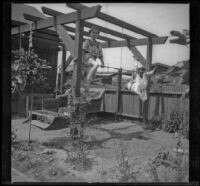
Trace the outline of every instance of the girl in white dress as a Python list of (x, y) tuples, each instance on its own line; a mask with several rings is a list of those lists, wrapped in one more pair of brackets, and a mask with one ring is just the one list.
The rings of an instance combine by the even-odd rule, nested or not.
[(146, 72), (145, 68), (141, 68), (137, 71), (133, 72), (131, 80), (125, 85), (125, 88), (130, 91), (135, 93), (138, 94), (143, 101), (147, 100), (147, 93), (146, 89), (148, 84), (148, 80), (147, 77), (148, 75), (152, 75), (155, 71), (156, 68), (155, 67), (152, 71)]

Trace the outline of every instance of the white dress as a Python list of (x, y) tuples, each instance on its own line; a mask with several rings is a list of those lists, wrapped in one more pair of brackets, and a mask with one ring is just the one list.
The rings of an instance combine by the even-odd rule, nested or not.
[(140, 78), (139, 74), (137, 74), (135, 79), (133, 82), (132, 80), (127, 83), (127, 87), (129, 91), (133, 92), (139, 95), (140, 99), (144, 100), (143, 101), (147, 100), (147, 90), (146, 92), (147, 85), (147, 80), (144, 74), (143, 77), (144, 78)]

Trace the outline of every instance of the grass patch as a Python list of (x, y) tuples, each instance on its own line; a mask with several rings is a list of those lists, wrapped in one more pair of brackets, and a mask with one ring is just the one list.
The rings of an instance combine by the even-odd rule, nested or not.
[(54, 138), (44, 142), (42, 142), (42, 145), (47, 147), (59, 149), (64, 149), (65, 145), (66, 147), (67, 141), (70, 139), (66, 137), (57, 137), (55, 138)]

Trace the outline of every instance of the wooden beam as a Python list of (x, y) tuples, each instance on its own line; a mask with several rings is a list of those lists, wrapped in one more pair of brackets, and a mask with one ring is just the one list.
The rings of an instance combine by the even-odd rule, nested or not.
[(34, 36), (38, 37), (50, 40), (57, 42), (62, 42), (60, 41), (62, 40), (57, 37), (50, 35), (40, 32), (33, 32), (33, 38)]
[(118, 72), (118, 84), (116, 94), (116, 110), (115, 119), (118, 120), (119, 120), (120, 111), (121, 101), (121, 87), (122, 73), (122, 69), (119, 69)]
[[(63, 45), (59, 43), (60, 42), (55, 41), (40, 37), (37, 35), (36, 34), (33, 38), (33, 42), (39, 42), (48, 44), (58, 46), (59, 45)], [(28, 35), (24, 35), (23, 38), (28, 40)], [(20, 37), (16, 35), (12, 37), (15, 37), (13, 38)]]
[(37, 30), (37, 32), (45, 33), (46, 34), (51, 35), (55, 37), (59, 38), (58, 33), (56, 31), (48, 29), (43, 29), (41, 30)]
[[(59, 42), (63, 41), (65, 45), (66, 50), (69, 50), (72, 54), (73, 55), (74, 50), (74, 46), (73, 42), (71, 38), (75, 38), (74, 37), (68, 34), (63, 27), (64, 26), (59, 25), (55, 25), (56, 28), (55, 28), (57, 32), (54, 32), (59, 34), (58, 35), (62, 38), (62, 40), (58, 38), (56, 38), (52, 36), (46, 36), (46, 34), (39, 34), (33, 33), (38, 36), (39, 35), (40, 37), (44, 37), (48, 39), (53, 39)], [(27, 14), (23, 14), (25, 18), (25, 19), (36, 22), (37, 21), (42, 20), (42, 18), (34, 16)], [(54, 33), (53, 31), (52, 32)]]
[(124, 39), (137, 39), (134, 37), (130, 36), (126, 34), (123, 34), (114, 30), (109, 29), (105, 27), (100, 26), (93, 23), (87, 22), (85, 20), (84, 25), (85, 26), (89, 28), (95, 27), (101, 32), (105, 32), (103, 33), (109, 34), (113, 36), (118, 37)]
[[(134, 32), (145, 36), (148, 37), (156, 37), (158, 36), (154, 34), (140, 28), (132, 25), (128, 23), (114, 17), (100, 12), (97, 16), (98, 18), (111, 23), (126, 29)], [(78, 3), (67, 3), (67, 6), (74, 9), (79, 10), (83, 10), (88, 7)]]
[(147, 60), (147, 71), (150, 71), (151, 70), (152, 60), (152, 55), (153, 45), (152, 38), (148, 38), (147, 49), (147, 58), (146, 56)]
[(44, 18), (39, 17), (28, 14), (24, 13), (23, 15), (25, 19), (33, 22), (36, 22), (40, 20), (44, 20)]
[[(96, 6), (82, 10), (80, 14), (80, 18), (81, 20), (88, 19), (95, 17), (96, 17), (99, 12), (101, 8), (101, 6)], [(62, 15), (56, 16), (56, 23), (57, 25), (71, 23), (77, 20), (77, 12), (75, 12), (71, 13)], [(34, 23), (33, 26), (32, 30), (44, 29), (45, 28), (53, 27), (55, 23), (54, 18), (51, 17), (46, 19), (40, 20)], [(22, 33), (30, 31), (30, 24), (25, 24), (27, 25), (21, 25), (20, 28), (21, 32)], [(19, 27), (14, 27), (13, 29), (12, 27), (11, 33), (12, 35), (21, 33), (20, 32), (19, 31)]]
[(63, 91), (63, 86), (65, 78), (65, 70), (66, 66), (65, 68), (66, 54), (66, 50), (64, 45), (62, 48), (62, 57), (61, 72), (61, 83), (60, 81), (61, 89), (61, 94), (65, 93)]
[[(61, 25), (55, 25), (56, 28), (55, 28), (57, 32), (55, 32), (59, 34), (62, 39), (62, 40), (58, 38), (56, 38), (53, 36), (48, 36), (45, 34), (40, 33), (36, 33), (34, 32), (35, 37), (36, 35), (40, 37), (46, 38), (52, 40), (57, 40), (55, 41), (59, 42), (63, 41), (67, 49), (71, 52), (75, 51), (74, 50), (73, 42), (70, 36), (71, 35), (68, 35), (62, 27)], [(43, 20), (41, 19), (43, 18), (34, 16), (27, 14), (23, 14), (24, 18), (31, 21), (36, 22), (40, 20)], [(67, 42), (67, 46), (66, 44)]]
[[(43, 42), (43, 43), (52, 45), (59, 46), (60, 45), (61, 46), (63, 45), (58, 42), (47, 39), (42, 38), (38, 37), (33, 37), (33, 42), (35, 41), (36, 42)], [(33, 45), (34, 45), (35, 44), (33, 44)]]
[(131, 52), (137, 57), (139, 62), (145, 67), (146, 67), (147, 63), (146, 59), (143, 57), (143, 56), (135, 46), (130, 46), (132, 47), (128, 47)]
[[(75, 95), (75, 97), (79, 99), (80, 97), (80, 93), (81, 79), (81, 75), (82, 57), (82, 49), (83, 31), (83, 19), (82, 21), (79, 17), (76, 22), (76, 26), (75, 43), (75, 47), (74, 56), (76, 60), (74, 65), (73, 78), (73, 91)], [(81, 12), (79, 10), (78, 12), (78, 16), (80, 16)]]
[(63, 13), (58, 11), (45, 7), (41, 7), (43, 13), (47, 15), (53, 16), (57, 16), (65, 14)]
[[(128, 42), (127, 40), (117, 41), (112, 41), (108, 43), (103, 43), (101, 44), (102, 48), (110, 48), (119, 47), (134, 46), (138, 46), (147, 45), (148, 43), (148, 38), (143, 38), (141, 39), (132, 39)], [(164, 44), (166, 41), (168, 37), (164, 36), (165, 37), (158, 37), (152, 38), (152, 44)]]
[[(50, 30), (47, 29), (42, 31), (46, 34), (40, 33), (38, 31), (33, 33), (34, 34), (40, 35), (40, 37), (48, 38), (52, 40), (61, 41), (58, 37), (58, 36), (57, 32)], [(43, 18), (35, 16), (33, 16), (29, 14), (23, 14), (23, 15), (25, 19), (33, 22), (37, 22), (38, 21), (43, 20)], [(49, 34), (50, 34), (52, 35), (49, 36)], [(51, 36), (54, 35), (56, 36)], [(47, 35), (48, 34), (48, 37)]]
[[(147, 122), (149, 114), (149, 99), (150, 81), (151, 77), (149, 75), (147, 89), (146, 88), (147, 93), (147, 98), (148, 98), (147, 100), (143, 102), (143, 120), (146, 125), (147, 123)], [(147, 71), (150, 71), (151, 70), (152, 60), (152, 51), (153, 49), (152, 38), (148, 38), (147, 51)]]
[(11, 24), (13, 28), (13, 26), (25, 25), (26, 23), (19, 21), (15, 20), (11, 20)]
[[(53, 16), (63, 15), (63, 13), (58, 11), (56, 11), (46, 7), (42, 7), (43, 14), (44, 13), (48, 15)], [(99, 36), (98, 39), (104, 41), (113, 41), (116, 39), (112, 39), (104, 36)], [(75, 28), (68, 26), (63, 25), (66, 30), (71, 32), (75, 32)], [(87, 32), (83, 31), (83, 35), (87, 36), (91, 36), (89, 34), (89, 32)]]
[[(89, 28), (93, 27), (93, 26), (97, 27), (99, 31), (112, 35), (116, 37), (122, 38), (125, 39), (135, 39), (137, 38), (124, 34), (122, 36), (122, 33), (106, 28), (92, 23), (84, 21), (84, 26), (88, 27)], [(61, 15), (64, 13), (57, 11), (56, 11), (46, 7), (42, 7), (42, 9), (43, 13), (44, 13), (51, 16), (56, 16)], [(99, 39), (104, 40), (103, 37), (104, 36), (99, 36)], [(84, 31), (84, 35), (86, 35), (85, 33)], [(67, 30), (67, 27), (66, 28)]]
[(65, 70), (67, 68), (73, 59), (72, 55), (70, 55), (67, 59), (65, 63)]
[(58, 25), (56, 26), (55, 27), (55, 28), (60, 37), (64, 43), (66, 48), (67, 49), (68, 49), (73, 57), (75, 57), (74, 54), (74, 42), (70, 36), (66, 31), (62, 25)]
[[(108, 42), (113, 41), (117, 41), (115, 39), (107, 38), (109, 37), (101, 36), (99, 34), (98, 39), (100, 40)], [(75, 28), (70, 27), (68, 26), (64, 26), (64, 27), (67, 31), (74, 32), (75, 32)], [(89, 32), (83, 31), (83, 35), (88, 36), (90, 36)]]

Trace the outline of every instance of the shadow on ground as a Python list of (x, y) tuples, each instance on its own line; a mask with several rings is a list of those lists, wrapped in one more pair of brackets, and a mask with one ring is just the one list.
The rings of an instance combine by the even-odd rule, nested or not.
[[(96, 127), (91, 127), (94, 129), (99, 130), (105, 132), (109, 135), (109, 137), (104, 139), (98, 140), (94, 135), (91, 141), (85, 141), (84, 143), (90, 147), (88, 148), (106, 148), (103, 144), (108, 141), (113, 139), (117, 139), (126, 141), (130, 141), (135, 138), (135, 139), (142, 140), (149, 140), (152, 138), (147, 137), (145, 131), (140, 131), (128, 133), (117, 132), (120, 130), (128, 129), (129, 128), (134, 127), (132, 126), (127, 126), (127, 127), (115, 129), (108, 129)], [(108, 147), (107, 149), (109, 149)]]

